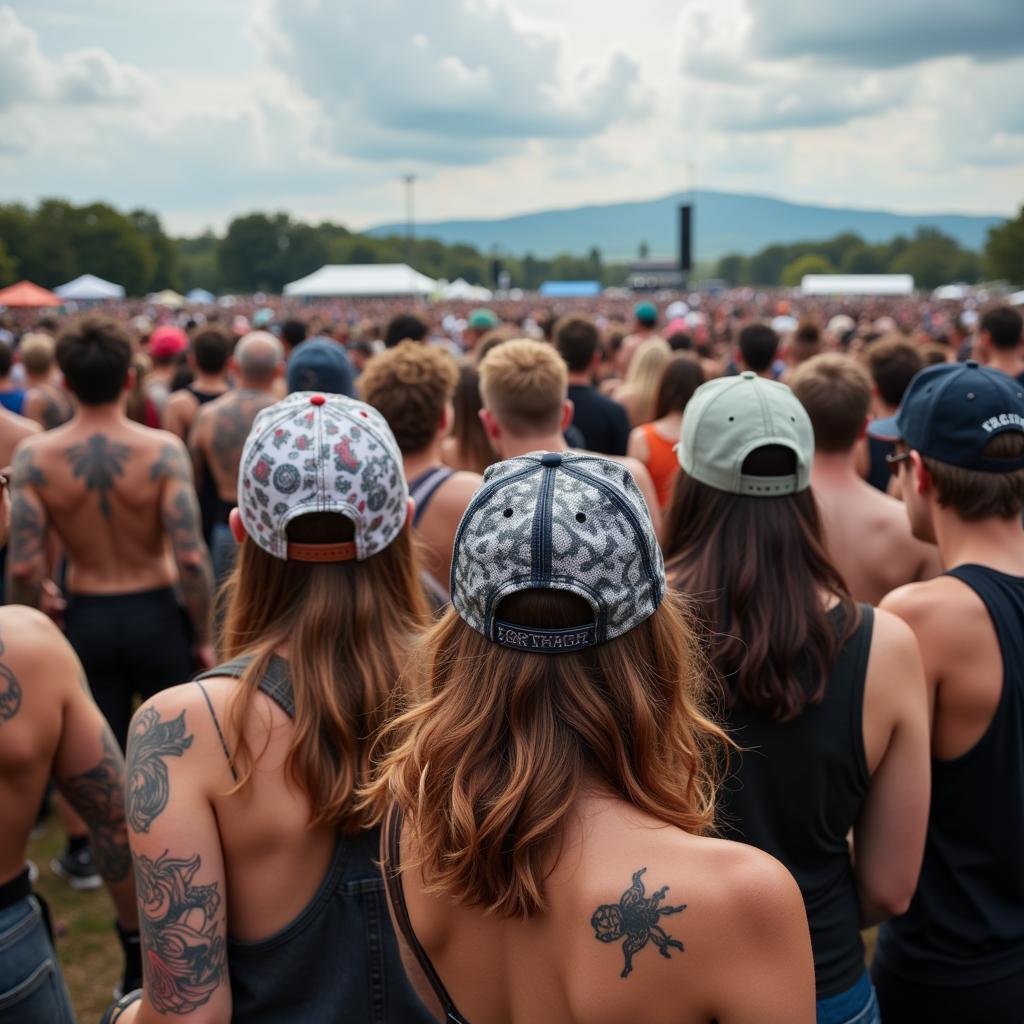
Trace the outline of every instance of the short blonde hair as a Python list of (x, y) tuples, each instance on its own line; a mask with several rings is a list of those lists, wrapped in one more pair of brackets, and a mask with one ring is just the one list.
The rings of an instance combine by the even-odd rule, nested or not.
[(18, 350), (22, 363), (27, 371), (34, 374), (43, 374), (52, 368), (55, 362), (56, 345), (53, 339), (48, 335), (43, 333), (31, 333), (24, 336), (21, 340)]
[(551, 345), (527, 339), (518, 339), (503, 343), (491, 351), (479, 365), (481, 396), (485, 407), (494, 415), (504, 429), (514, 436), (530, 437), (552, 432), (559, 429), (563, 405), (568, 391), (567, 370), (564, 362)]

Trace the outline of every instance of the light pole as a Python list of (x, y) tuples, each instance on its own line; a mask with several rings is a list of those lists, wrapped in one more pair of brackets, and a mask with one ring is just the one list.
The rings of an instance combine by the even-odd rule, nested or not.
[(406, 195), (406, 262), (411, 268), (413, 261), (414, 215), (414, 187), (417, 175), (411, 173), (403, 176)]

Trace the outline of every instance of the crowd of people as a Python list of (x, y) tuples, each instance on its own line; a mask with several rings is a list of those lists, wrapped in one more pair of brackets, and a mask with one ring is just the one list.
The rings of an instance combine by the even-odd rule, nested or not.
[[(752, 292), (637, 302), (619, 296), (548, 309), (531, 300), (427, 310), (392, 301), (299, 308), (265, 296), (171, 315), (130, 303), (76, 316), (8, 319), (0, 328), (0, 449), (5, 606), (0, 617), (0, 1024), (74, 1021), (46, 907), (32, 882), (47, 867), (77, 889), (108, 888), (124, 963), (104, 1024), (320, 1021), (850, 1024), (1024, 1020), (1024, 343), (1017, 310), (915, 300), (800, 304)], [(31, 831), (50, 806), (67, 844), (50, 866), (27, 863)], [(878, 925), (869, 958), (863, 934)]]

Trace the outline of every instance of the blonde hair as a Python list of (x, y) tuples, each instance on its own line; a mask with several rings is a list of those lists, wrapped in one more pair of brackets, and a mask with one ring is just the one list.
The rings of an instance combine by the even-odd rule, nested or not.
[[(247, 655), (253, 660), (244, 673), (229, 717), (234, 762), (238, 771), (236, 793), (250, 784), (261, 752), (253, 752), (244, 728), (258, 687), (277, 649), (286, 644), (295, 705), (294, 730), (285, 763), (286, 776), (308, 797), (311, 807), (311, 826), (326, 824), (351, 833), (370, 826), (369, 815), (354, 804), (353, 794), (369, 775), (371, 739), (384, 723), (387, 702), (413, 638), (429, 619), (408, 524), (387, 548), (365, 560), (315, 564), (277, 559), (250, 541), (241, 545), (235, 570), (225, 587), (226, 615), (221, 641), (222, 653), (228, 660)], [(289, 539), (304, 543), (333, 543), (353, 538), (353, 522), (334, 513), (313, 513), (293, 520), (288, 529)]]
[(848, 356), (831, 353), (822, 353), (802, 362), (794, 371), (787, 383), (806, 410), (813, 426), (816, 450), (833, 453), (847, 452), (856, 444), (862, 433), (870, 408), (872, 389), (872, 381), (867, 371)]
[(26, 371), (36, 375), (46, 373), (54, 366), (56, 359), (56, 346), (54, 341), (49, 335), (42, 333), (29, 333), (22, 338), (18, 348), (18, 352)]
[[(526, 653), (497, 645), (472, 629), (452, 610), (428, 633), (410, 663), (419, 673), (411, 686), (421, 697), (385, 727), (378, 741), (385, 752), (364, 798), (378, 820), (397, 803), (413, 838), (413, 856), (402, 865), (418, 867), (429, 891), (505, 917), (525, 916), (545, 910), (544, 882), (566, 820), (585, 783), (597, 781), (625, 802), (666, 823), (695, 834), (706, 832), (713, 821), (719, 752), (727, 749), (728, 740), (704, 713), (705, 679), (682, 597), (669, 593), (655, 613), (629, 633), (584, 652), (556, 656)], [(501, 603), (501, 617), (520, 624), (574, 625), (593, 617), (588, 605), (573, 593), (535, 589), (512, 595)]]
[(567, 370), (564, 362), (550, 344), (525, 339), (518, 339), (502, 343), (488, 354), (479, 365), (480, 391), (484, 405), (510, 434), (520, 437), (538, 436), (558, 429), (568, 390)]
[(641, 345), (634, 354), (630, 362), (623, 386), (628, 388), (633, 397), (636, 420), (637, 424), (649, 422), (654, 418), (655, 405), (663, 374), (673, 354), (669, 344), (660, 338), (653, 338)]

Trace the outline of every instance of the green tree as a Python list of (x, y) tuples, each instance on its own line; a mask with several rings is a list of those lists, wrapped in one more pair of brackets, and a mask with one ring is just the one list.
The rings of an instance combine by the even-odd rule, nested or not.
[(778, 285), (781, 281), (781, 277), (784, 269), (795, 257), (786, 246), (778, 245), (771, 245), (751, 257), (748, 262), (749, 283), (759, 285)]
[(1002, 225), (989, 229), (984, 254), (986, 271), (991, 277), (1024, 285), (1024, 206), (1022, 206), (1016, 218), (1007, 221)]
[(874, 247), (862, 242), (845, 250), (838, 265), (841, 272), (848, 274), (875, 274), (885, 272), (885, 266), (884, 255)]
[[(965, 278), (958, 276), (962, 273), (971, 274), (972, 268), (966, 265), (962, 258), (963, 251), (954, 239), (932, 228), (920, 228), (888, 266), (890, 273), (903, 273), (912, 275), (917, 288), (934, 288), (946, 283)], [(976, 266), (973, 270), (975, 275), (980, 268)]]
[(807, 253), (798, 257), (786, 266), (781, 273), (781, 283), (788, 287), (798, 287), (805, 275), (835, 273), (835, 268), (824, 255), (817, 253)]
[(5, 287), (10, 284), (14, 283), (17, 279), (17, 262), (15, 258), (10, 255), (2, 238), (0, 238), (0, 287)]
[(734, 285), (745, 283), (746, 259), (742, 254), (733, 253), (722, 257), (718, 262), (715, 274), (718, 278)]
[(243, 292), (266, 291), (278, 293), (289, 280), (286, 251), (290, 244), (291, 218), (286, 214), (251, 213), (232, 220), (218, 249), (218, 258), (225, 286)]
[(127, 216), (135, 228), (148, 242), (154, 258), (154, 265), (150, 280), (145, 287), (145, 291), (157, 291), (165, 288), (180, 289), (182, 285), (178, 265), (178, 250), (171, 238), (166, 235), (157, 214), (141, 208), (130, 212)]

